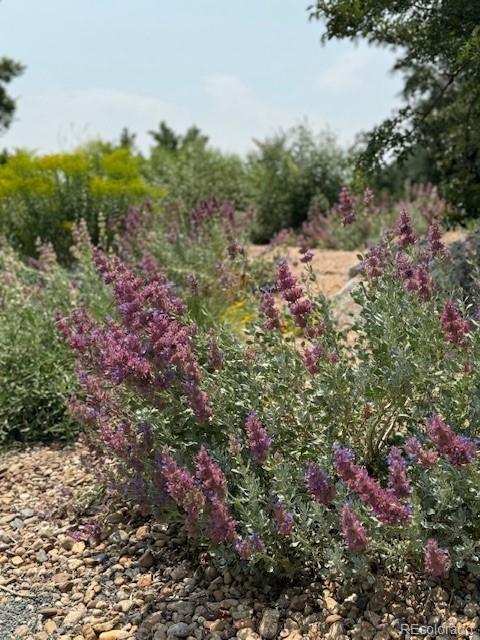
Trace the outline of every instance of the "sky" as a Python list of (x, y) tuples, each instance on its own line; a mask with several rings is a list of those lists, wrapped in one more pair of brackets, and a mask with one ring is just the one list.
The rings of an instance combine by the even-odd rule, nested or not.
[(212, 144), (225, 151), (245, 153), (254, 147), (253, 141), (300, 123), (308, 123), (315, 132), (329, 128), (344, 146), (353, 142), (355, 134), (381, 122), (400, 102), (401, 78), (389, 74), (394, 58), (391, 51), (336, 40), (321, 46), (322, 23), (309, 21), (306, 0), (0, 0), (0, 53), (23, 62), (27, 68), (23, 76), (10, 85), (10, 92), (19, 102), (13, 127), (0, 140), (1, 148), (25, 147), (42, 152), (66, 151), (95, 137), (115, 141), (124, 125), (137, 134), (138, 147), (146, 151), (152, 142), (148, 134), (162, 119), (180, 133), (195, 123), (209, 136)]

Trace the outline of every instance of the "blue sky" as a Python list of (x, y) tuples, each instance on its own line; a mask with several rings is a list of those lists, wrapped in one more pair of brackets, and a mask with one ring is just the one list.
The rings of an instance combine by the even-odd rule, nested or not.
[(390, 51), (342, 42), (320, 45), (321, 23), (308, 21), (305, 0), (4, 0), (0, 2), (0, 54), (18, 59), (28, 66), (24, 76), (11, 85), (11, 93), (18, 98), (17, 118), (9, 132), (0, 141), (1, 148), (27, 147), (43, 151), (67, 150), (93, 137), (115, 139), (124, 125), (137, 133), (139, 146), (145, 150), (149, 144), (148, 132), (163, 119), (180, 132), (192, 124), (200, 126), (218, 148), (243, 153), (252, 148), (252, 138), (261, 138), (277, 130), (306, 121), (317, 131), (329, 126), (344, 144), (350, 143), (358, 131), (380, 122), (399, 102), (400, 78), (389, 75), (394, 58)]

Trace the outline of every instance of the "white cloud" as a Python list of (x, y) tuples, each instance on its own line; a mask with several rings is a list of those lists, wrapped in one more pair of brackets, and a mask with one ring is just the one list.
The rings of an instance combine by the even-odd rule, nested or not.
[[(228, 75), (213, 75), (206, 78), (206, 90), (209, 106), (208, 110), (205, 115), (206, 119), (205, 130), (212, 132), (219, 141), (225, 141), (228, 147), (243, 151), (252, 146), (251, 140), (262, 138), (276, 131), (280, 128), (286, 129), (295, 125), (304, 120), (307, 114), (296, 108), (288, 108), (273, 104), (259, 96), (236, 76)], [(320, 113), (308, 113), (308, 119), (313, 128), (320, 129), (327, 125)]]
[(106, 139), (116, 139), (124, 125), (139, 134), (139, 144), (143, 147), (147, 147), (147, 130), (155, 128), (160, 120), (165, 119), (175, 128), (183, 129), (190, 124), (189, 113), (181, 108), (160, 99), (112, 89), (92, 89), (59, 91), (46, 94), (26, 95), (20, 98), (17, 117), (11, 129), (1, 141), (8, 147), (19, 146), (43, 150), (69, 149), (95, 137)]
[(352, 93), (361, 89), (367, 84), (368, 77), (367, 73), (369, 65), (372, 59), (373, 50), (357, 48), (353, 51), (347, 53), (343, 55), (322, 73), (318, 81), (317, 86), (321, 89), (336, 94)]
[(60, 91), (41, 94), (25, 94), (19, 98), (17, 118), (11, 129), (1, 140), (1, 145), (8, 148), (23, 147), (45, 151), (67, 150), (97, 136), (107, 140), (117, 139), (124, 125), (137, 134), (137, 144), (145, 151), (152, 143), (147, 131), (156, 128), (160, 120), (164, 120), (176, 130), (181, 132), (194, 123), (209, 135), (213, 144), (228, 151), (245, 152), (252, 147), (252, 138), (262, 138), (281, 128), (287, 128), (296, 124), (308, 117), (309, 123), (317, 130), (325, 127), (325, 121), (320, 113), (303, 113), (297, 109), (283, 107), (272, 103), (258, 95), (238, 77), (233, 75), (212, 75), (204, 78), (199, 97), (188, 108), (156, 96), (149, 96), (120, 90), (92, 88)]

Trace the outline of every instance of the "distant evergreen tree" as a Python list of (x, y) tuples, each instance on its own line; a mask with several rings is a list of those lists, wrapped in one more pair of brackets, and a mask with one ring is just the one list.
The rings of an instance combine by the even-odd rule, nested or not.
[(154, 141), (156, 146), (173, 151), (177, 150), (179, 146), (180, 140), (180, 136), (175, 133), (167, 124), (165, 121), (161, 121), (157, 131), (150, 130), (148, 133), (152, 137)]
[(177, 134), (165, 121), (161, 121), (157, 131), (149, 131), (149, 135), (153, 138), (157, 147), (173, 151), (177, 151), (190, 145), (198, 145), (205, 147), (208, 143), (209, 137), (204, 135), (198, 127), (194, 125), (188, 128), (184, 135)]
[(16, 102), (7, 92), (6, 86), (16, 77), (20, 75), (24, 70), (23, 65), (7, 57), (2, 57), (0, 60), (0, 134), (4, 133), (11, 124), (16, 108)]
[(195, 126), (191, 126), (184, 135), (181, 139), (181, 146), (184, 147), (190, 144), (199, 144), (202, 146), (206, 146), (209, 140), (208, 136), (204, 135), (199, 128)]
[(125, 126), (120, 133), (119, 142), (119, 146), (127, 149), (131, 150), (135, 147), (136, 134), (132, 132)]

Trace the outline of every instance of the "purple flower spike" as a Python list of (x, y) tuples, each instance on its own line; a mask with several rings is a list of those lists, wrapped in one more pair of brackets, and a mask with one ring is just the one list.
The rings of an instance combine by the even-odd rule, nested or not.
[(413, 244), (416, 242), (417, 237), (412, 224), (411, 219), (407, 211), (404, 208), (401, 212), (396, 224), (395, 231), (398, 246), (403, 247)]
[(273, 506), (274, 517), (278, 533), (283, 536), (287, 536), (291, 533), (293, 526), (293, 518), (292, 514), (288, 511), (282, 501), (278, 500)]
[(323, 354), (323, 350), (321, 346), (317, 343), (310, 349), (305, 349), (303, 356), (303, 362), (305, 367), (310, 374), (314, 375), (319, 372), (319, 366), (321, 358)]
[(312, 463), (310, 463), (305, 473), (305, 480), (307, 492), (318, 502), (324, 505), (327, 505), (332, 502), (336, 494), (336, 490), (335, 486), (329, 478), (328, 474)]
[(223, 498), (226, 493), (226, 481), (222, 471), (218, 465), (213, 460), (203, 446), (202, 446), (197, 455), (195, 460), (196, 476), (200, 482), (207, 498)]
[(356, 221), (356, 215), (354, 210), (355, 206), (355, 199), (353, 195), (347, 187), (343, 187), (340, 192), (338, 197), (339, 201), (338, 210), (343, 214), (341, 220), (343, 225), (351, 224)]
[(252, 412), (247, 418), (245, 422), (245, 427), (247, 434), (250, 451), (252, 459), (256, 464), (261, 465), (266, 460), (272, 442), (271, 438), (259, 419), (256, 412)]
[(264, 317), (265, 315), (266, 320), (264, 325), (266, 329), (270, 331), (281, 328), (281, 322), (278, 309), (277, 309), (275, 304), (275, 300), (273, 296), (270, 292), (262, 293), (261, 307)]
[(366, 469), (357, 465), (353, 461), (353, 456), (349, 450), (343, 447), (337, 447), (335, 451), (335, 464), (339, 477), (347, 486), (350, 490), (355, 491), (363, 502), (371, 508), (374, 515), (382, 522), (389, 525), (404, 524), (410, 519), (411, 511), (408, 506), (402, 504), (395, 495), (392, 489), (383, 489), (380, 485), (374, 478), (370, 477)]
[(425, 449), (417, 438), (411, 437), (405, 441), (404, 448), (405, 451), (413, 462), (417, 462), (420, 466), (426, 469), (435, 465), (438, 461), (439, 457), (437, 451), (430, 449)]
[(437, 221), (433, 220), (429, 227), (427, 236), (430, 252), (433, 257), (447, 254), (447, 250), (442, 240), (442, 233), (439, 225)]
[(365, 529), (349, 505), (344, 505), (341, 512), (341, 526), (342, 536), (346, 544), (350, 550), (356, 553), (362, 552), (366, 550), (368, 542), (367, 535)]
[(435, 577), (440, 577), (445, 575), (448, 573), (450, 566), (450, 562), (448, 550), (440, 548), (437, 541), (434, 539), (428, 539), (425, 549), (424, 560), (425, 573)]
[(401, 499), (409, 497), (411, 493), (411, 487), (410, 480), (407, 473), (405, 460), (403, 459), (401, 450), (397, 447), (392, 447), (387, 459), (389, 467), (388, 478), (389, 486), (397, 497)]
[(436, 447), (440, 454), (446, 458), (452, 466), (458, 467), (467, 464), (471, 463), (476, 456), (478, 451), (477, 446), (474, 442), (467, 438), (456, 434), (442, 417), (434, 415), (426, 420), (426, 427), (428, 435)]
[(463, 319), (458, 308), (452, 300), (448, 299), (444, 304), (440, 316), (442, 330), (447, 341), (460, 346), (465, 346), (466, 342), (466, 337), (470, 332), (468, 320)]
[(220, 544), (227, 541), (233, 543), (236, 538), (236, 523), (230, 514), (227, 505), (221, 500), (214, 496), (209, 502), (207, 531), (207, 535), (214, 544)]

